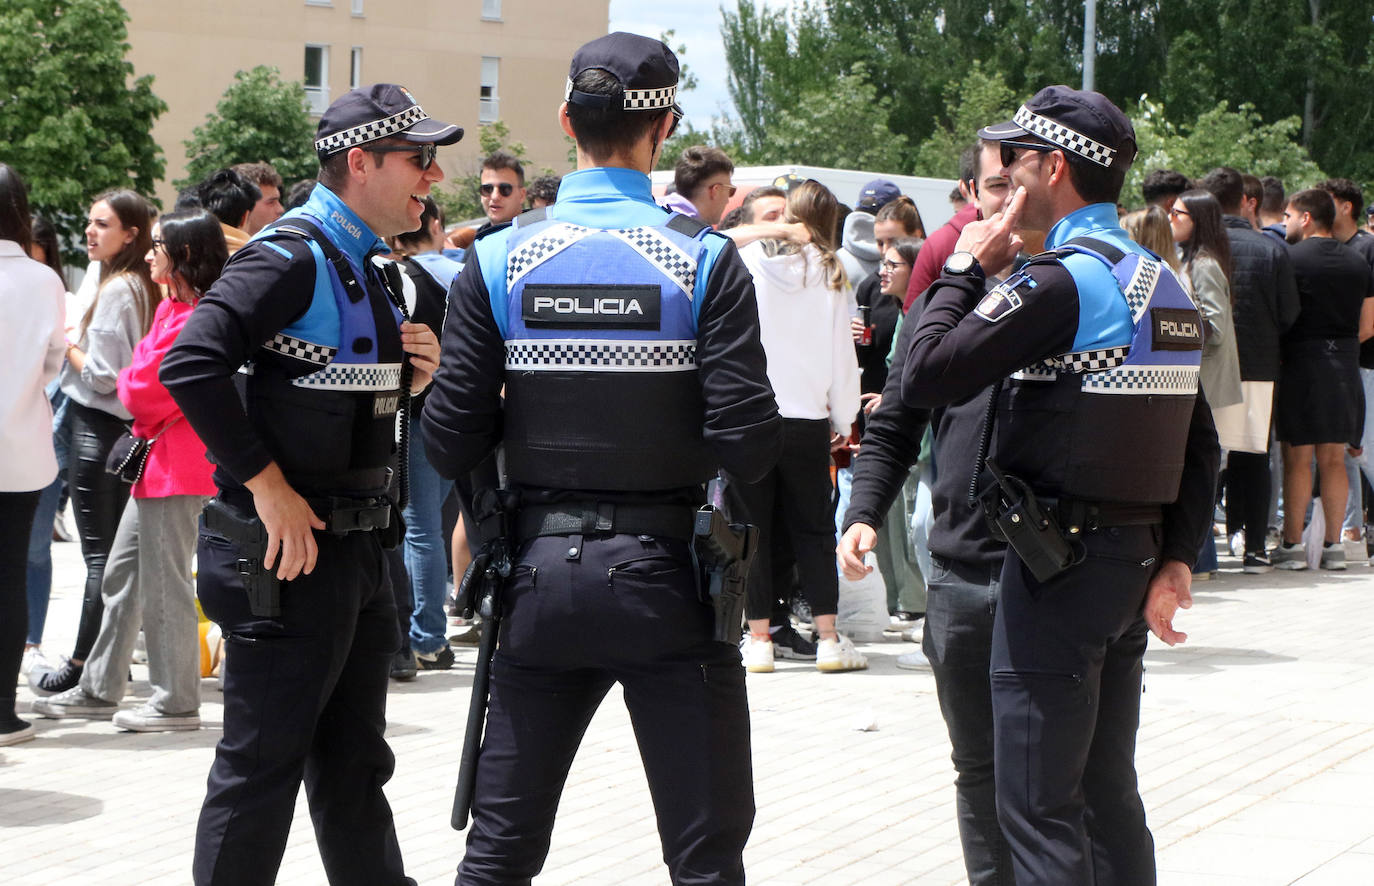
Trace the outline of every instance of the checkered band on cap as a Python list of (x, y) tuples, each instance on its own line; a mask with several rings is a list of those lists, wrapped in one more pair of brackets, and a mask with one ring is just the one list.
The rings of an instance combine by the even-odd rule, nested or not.
[(431, 119), (418, 104), (392, 116), (360, 125), (325, 137), (315, 142), (316, 152), (322, 154), (331, 154), (399, 133), (422, 121)]
[(1032, 112), (1022, 105), (1014, 116), (1013, 121), (1017, 126), (1054, 144), (1105, 167), (1111, 167), (1117, 150), (1104, 145), (1056, 121)]
[[(625, 89), (623, 93), (623, 110), (653, 110), (669, 108), (673, 107), (676, 102), (677, 84), (668, 87), (637, 89)], [(570, 99), (574, 90), (574, 84), (572, 79), (568, 78), (566, 83), (564, 100)]]

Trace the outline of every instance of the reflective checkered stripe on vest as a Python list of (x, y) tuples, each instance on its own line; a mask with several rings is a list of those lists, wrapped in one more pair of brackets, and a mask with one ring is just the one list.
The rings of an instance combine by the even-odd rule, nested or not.
[[(1008, 470), (1036, 471), (1035, 476), (1049, 477), (1062, 495), (1089, 501), (1141, 503), (1163, 503), (1175, 501), (1183, 467), (1187, 435), (1198, 387), (1203, 337), (1201, 315), (1173, 272), (1155, 257), (1121, 250), (1102, 241), (1080, 238), (1032, 262), (1055, 261), (1072, 252), (1089, 255), (1109, 267), (1130, 310), (1134, 330), (1128, 346), (1064, 354), (1014, 374), (1008, 390), (1013, 418), (1009, 422), (999, 418), (999, 445), (1017, 427), (1016, 412), (1033, 415), (1062, 414), (1050, 422), (1055, 440), (1042, 439), (1019, 448), (1019, 459), (1009, 459)], [(1092, 284), (1075, 278), (1080, 287)]]
[(518, 218), (508, 240), (505, 318), (506, 388), (504, 437), (507, 469), (512, 482), (527, 486), (618, 491), (670, 489), (701, 483), (713, 476), (715, 464), (702, 439), (704, 416), (696, 358), (696, 315), (692, 296), (705, 249), (700, 240), (666, 226), (600, 230), (548, 218), (521, 224)]
[[(399, 332), (400, 314), (385, 296), (361, 284), (347, 288), (317, 242), (307, 239), (317, 266), (314, 296), (306, 313), (263, 345), (259, 357), (241, 369), (242, 391), (249, 416), (289, 478), (313, 492), (371, 492), (372, 488), (337, 488), (353, 477), (369, 479), (387, 466), (393, 454), (395, 417), (399, 400), (402, 353)], [(265, 247), (279, 249), (276, 243), (267, 241)]]

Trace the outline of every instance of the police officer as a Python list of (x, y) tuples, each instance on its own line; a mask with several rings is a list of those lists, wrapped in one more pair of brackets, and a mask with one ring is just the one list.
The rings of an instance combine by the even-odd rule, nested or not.
[(442, 178), (434, 148), (459, 140), (462, 129), (430, 118), (402, 86), (380, 84), (346, 93), (326, 110), (316, 130), (321, 179), (305, 205), (262, 232), (233, 258), (164, 360), (161, 377), (214, 458), (218, 491), (202, 521), (198, 550), (198, 594), (207, 615), (222, 626), (230, 651), (224, 680), (225, 720), (197, 830), (193, 875), (196, 884), (270, 884), (276, 879), (302, 777), (330, 884), (399, 884), (406, 881), (391, 815), (383, 790), (395, 760), (383, 737), (388, 668), (400, 640), (379, 530), (399, 528), (388, 495), (397, 413), (409, 393), (423, 390), (438, 362), (438, 338), (424, 325), (403, 322), (395, 267), (377, 257), (387, 249), (380, 237), (418, 228), (423, 196)]
[[(982, 129), (979, 137), (999, 141), (1004, 173), (1017, 189), (1006, 211), (966, 227), (915, 329), (901, 380), (906, 404), (933, 407), (960, 400), (1001, 379), (978, 446), (989, 454), (972, 478), (1011, 546), (1003, 565), (990, 653), (997, 808), (1019, 885), (1154, 884), (1153, 844), (1137, 787), (1134, 754), (1147, 627), (1170, 645), (1186, 638), (1171, 625), (1177, 608), (1190, 606), (1191, 567), (1210, 527), (1219, 450), (1209, 411), (1196, 385), (1202, 340), (1197, 311), (1167, 267), (1127, 238), (1116, 222), (1115, 202), (1136, 150), (1133, 128), (1121, 111), (1099, 94), (1055, 86), (1041, 90), (1007, 123)], [(1021, 246), (1016, 229), (1048, 230), (1045, 253), (985, 294), (982, 269), (1005, 266)]]
[(689, 547), (693, 510), (703, 502), (703, 485), (721, 467), (750, 480), (760, 477), (778, 457), (781, 425), (767, 376), (750, 276), (731, 243), (696, 221), (655, 206), (648, 175), (677, 119), (678, 60), (661, 41), (615, 32), (580, 47), (572, 62), (559, 122), (576, 143), (579, 169), (563, 178), (555, 205), (523, 215), (477, 240), (448, 299), (443, 362), (421, 420), (432, 463), (445, 476), (469, 470), (502, 443), (509, 486), (520, 495), (514, 572), (502, 593), (504, 616), (492, 668), (489, 715), (477, 767), (471, 824), (459, 884), (526, 884), (544, 865), (561, 790), (583, 732), (611, 685), (622, 684), (649, 783), (672, 883), (743, 884), (742, 854), (754, 813), (744, 672), (735, 644), (713, 640), (711, 607), (702, 601)]

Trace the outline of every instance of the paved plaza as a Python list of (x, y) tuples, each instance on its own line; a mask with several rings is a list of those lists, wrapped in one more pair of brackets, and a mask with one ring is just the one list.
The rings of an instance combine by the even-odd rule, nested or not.
[[(1374, 571), (1357, 566), (1344, 573), (1240, 574), (1236, 560), (1224, 560), (1217, 580), (1195, 586), (1195, 608), (1175, 621), (1190, 641), (1174, 650), (1152, 641), (1147, 663), (1138, 763), (1163, 886), (1353, 886), (1374, 883)], [(823, 676), (808, 665), (780, 662), (776, 674), (748, 676), (758, 814), (745, 859), (752, 884), (888, 885), (965, 883), (955, 823), (949, 747), (930, 674), (897, 670), (895, 656), (914, 647), (894, 639), (861, 647), (872, 663), (867, 672)], [(188, 883), (193, 831), (222, 717), (221, 695), (207, 679), (200, 732), (144, 735), (119, 732), (109, 722), (39, 720), (36, 741), (0, 750), (0, 882), (10, 886), (123, 886)], [(564, 795), (550, 857), (538, 884), (666, 884), (649, 797), (626, 714), (614, 690), (591, 725)], [(468, 649), (455, 668), (391, 686), (388, 738), (397, 755), (396, 773), (388, 788), (408, 872), (424, 886), (451, 883), (464, 839), (448, 825), (474, 653)], [(55, 544), (55, 584), (45, 646), (51, 656), (69, 650), (77, 625), (83, 569), (76, 544)], [(299, 886), (325, 883), (302, 795), (279, 882)], [(145, 668), (135, 665), (131, 703), (149, 694)], [(32, 696), (21, 687), (19, 709), (26, 713)]]

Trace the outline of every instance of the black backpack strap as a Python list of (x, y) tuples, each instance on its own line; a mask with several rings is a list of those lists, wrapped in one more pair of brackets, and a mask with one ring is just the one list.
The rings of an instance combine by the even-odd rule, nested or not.
[(694, 239), (703, 231), (712, 227), (701, 221), (679, 213), (674, 213), (666, 223), (666, 227), (677, 232)]
[(297, 237), (316, 243), (335, 270), (351, 302), (356, 303), (366, 298), (365, 288), (346, 258), (338, 248), (317, 225), (305, 218), (297, 216), (269, 228), (269, 235), (279, 233)]
[(1078, 246), (1102, 256), (1114, 267), (1122, 262), (1128, 254), (1118, 247), (1104, 241), (1086, 236), (1072, 238), (1061, 246), (1073, 246)]

